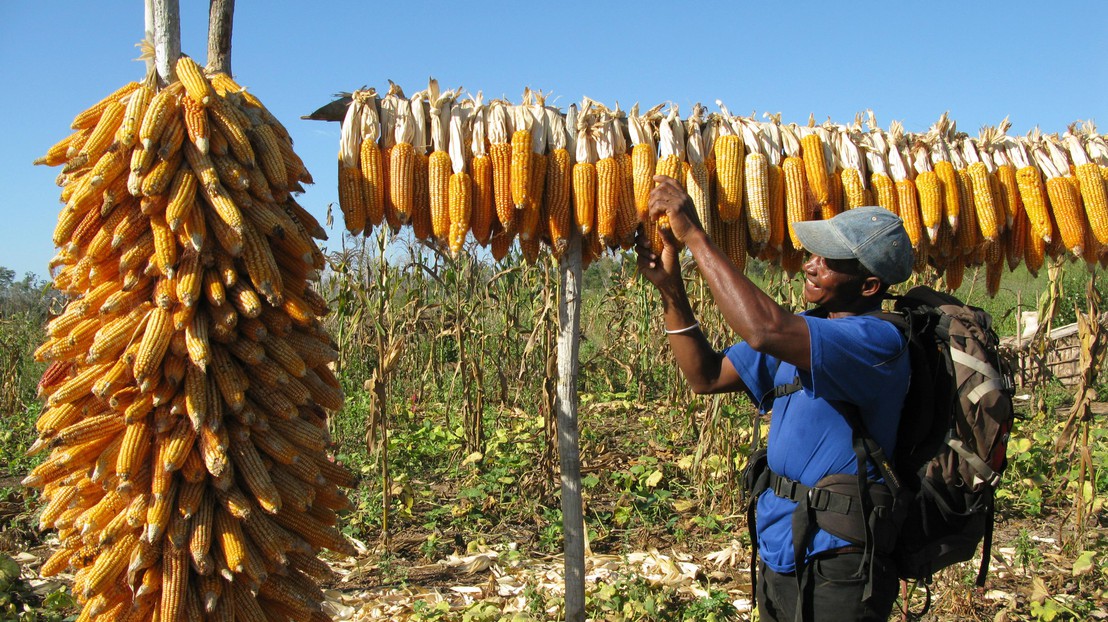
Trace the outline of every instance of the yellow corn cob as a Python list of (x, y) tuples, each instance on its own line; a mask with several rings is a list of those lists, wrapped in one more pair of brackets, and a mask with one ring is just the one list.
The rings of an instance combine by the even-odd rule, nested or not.
[(650, 145), (640, 144), (633, 146), (631, 155), (632, 159), (633, 179), (636, 212), (640, 221), (645, 221), (649, 210), (649, 195), (655, 184), (653, 180), (656, 167), (656, 154)]
[[(524, 209), (518, 232), (521, 241), (538, 241), (547, 237), (545, 208), (543, 204), (543, 196), (545, 187), (546, 167), (547, 155), (533, 152), (531, 161), (530, 188), (528, 192), (527, 204)], [(531, 262), (537, 259), (538, 246), (533, 244), (530, 248), (533, 252)]]
[(126, 533), (115, 546), (108, 547), (100, 554), (85, 579), (84, 588), (81, 597), (87, 600), (109, 588), (111, 584), (115, 582), (125, 569), (129, 560), (132, 550), (137, 543), (137, 536), (133, 533)]
[(413, 233), (418, 240), (425, 240), (433, 234), (430, 207), (429, 180), (429, 157), (418, 151), (415, 156), (413, 183), (413, 211), (411, 218)]
[(616, 232), (620, 186), (620, 181), (618, 165), (613, 157), (599, 159), (595, 164), (596, 180), (596, 225), (601, 245), (611, 247), (619, 244)]
[(873, 173), (870, 180), (876, 204), (885, 208), (894, 213), (899, 215), (899, 205), (896, 185), (890, 177), (883, 173)]
[(745, 147), (742, 137), (734, 134), (717, 136), (713, 146), (716, 164), (716, 207), (723, 223), (731, 223), (736, 221), (741, 217), (743, 207)]
[[(415, 172), (415, 147), (409, 143), (399, 142), (391, 148), (389, 158), (389, 170), (388, 174), (389, 184), (389, 200), (401, 224), (406, 224), (410, 221), (413, 209), (413, 184)], [(474, 167), (475, 178), (477, 171), (477, 165), (475, 162)]]
[(162, 133), (173, 117), (177, 116), (178, 102), (178, 95), (183, 88), (179, 83), (174, 83), (155, 94), (147, 107), (139, 128), (138, 139), (144, 150), (149, 153), (154, 153), (155, 144), (160, 138)]
[(445, 242), (449, 234), (450, 222), (449, 197), (450, 177), (452, 172), (449, 154), (445, 151), (436, 151), (430, 155), (428, 166), (428, 184), (430, 200), (430, 211), (433, 235), (437, 238)]
[(177, 76), (183, 85), (188, 96), (197, 103), (207, 106), (216, 95), (212, 86), (204, 75), (202, 68), (192, 59), (186, 55), (182, 55), (177, 60), (175, 68)]
[(195, 205), (197, 185), (197, 178), (187, 166), (180, 166), (175, 174), (168, 191), (169, 199), (165, 209), (165, 219), (171, 231), (177, 231)]
[(507, 226), (512, 224), (515, 210), (513, 197), (511, 176), (512, 172), (512, 143), (495, 143), (490, 145), (489, 154), (493, 169), (493, 186), (495, 205), (497, 216), (502, 225)]
[(1080, 201), (1081, 197), (1071, 178), (1063, 176), (1046, 180), (1046, 188), (1054, 218), (1057, 223), (1061, 237), (1063, 246), (1077, 256), (1081, 256), (1083, 251), (1086, 222), (1085, 214)]
[(361, 145), (360, 158), (360, 165), (364, 182), (363, 190), (365, 199), (367, 214), (367, 224), (378, 225), (383, 221), (386, 196), (386, 191), (388, 187), (385, 177), (384, 159), (377, 143), (371, 140), (364, 140)]
[[(93, 188), (98, 188), (106, 186), (115, 181), (128, 168), (129, 162), (121, 150), (109, 150), (96, 162), (89, 174), (88, 184)], [(1099, 172), (1097, 176), (1099, 179)]]
[(1105, 183), (1100, 174), (1099, 166), (1093, 162), (1075, 165), (1075, 177), (1079, 181), (1080, 191), (1091, 233), (1101, 245), (1108, 244), (1108, 196), (1105, 189)]
[(172, 325), (169, 311), (160, 307), (156, 307), (149, 312), (145, 329), (133, 367), (133, 376), (143, 386), (150, 388), (148, 381), (158, 368), (167, 349), (172, 332)]
[(352, 545), (348, 543), (339, 531), (333, 527), (324, 525), (308, 515), (284, 509), (275, 515), (275, 522), (286, 529), (300, 537), (313, 547), (326, 548), (345, 555), (353, 555), (357, 552)]
[(345, 167), (340, 159), (338, 180), (339, 184), (339, 205), (344, 217), (344, 226), (351, 234), (358, 235), (366, 228), (368, 214), (365, 196), (365, 184), (362, 172), (359, 167)]
[(769, 246), (779, 252), (783, 249), (786, 227), (786, 218), (785, 197), (786, 193), (784, 172), (780, 166), (770, 164), (768, 168), (769, 184), (769, 209), (770, 215), (769, 240)]
[(983, 162), (974, 162), (967, 165), (966, 172), (971, 185), (973, 205), (978, 226), (982, 237), (986, 240), (996, 240), (1000, 230), (1000, 224), (997, 220), (996, 199), (994, 198), (988, 170)]
[[(634, 181), (633, 159), (629, 153), (619, 153), (614, 156), (620, 169), (620, 193), (616, 233), (621, 246), (628, 249), (633, 244), (634, 236), (640, 222), (637, 214)], [(704, 175), (708, 175), (707, 169)]]
[[(228, 156), (223, 156), (216, 154), (211, 157), (212, 162), (219, 180), (226, 189), (241, 192), (235, 202), (247, 207), (251, 202), (248, 195), (244, 192), (251, 186), (251, 174), (235, 160)], [(255, 175), (258, 169), (253, 169)]]
[(1040, 170), (1035, 166), (1024, 166), (1017, 170), (1016, 178), (1021, 202), (1029, 219), (1033, 236), (1038, 237), (1048, 243), (1052, 242), (1052, 229), (1046, 190)]
[(473, 209), (471, 217), (471, 229), (476, 240), (481, 246), (487, 246), (491, 236), (492, 224), (496, 216), (494, 200), (494, 186), (493, 167), (491, 159), (487, 154), (473, 157), (472, 165)]
[(854, 168), (844, 168), (840, 174), (847, 209), (852, 209), (860, 206), (872, 204), (872, 201), (867, 198), (867, 188), (864, 186), (860, 171)]
[(747, 226), (743, 219), (730, 223), (723, 222), (722, 218), (717, 227), (720, 233), (721, 248), (734, 265), (741, 271), (745, 270), (747, 259)]
[(111, 103), (106, 107), (89, 137), (80, 150), (78, 156), (63, 169), (70, 168), (75, 164), (78, 168), (87, 164), (95, 163), (109, 149), (124, 118), (126, 110), (126, 106), (116, 101)]
[(187, 418), (180, 418), (170, 434), (165, 440), (158, 457), (161, 462), (156, 468), (169, 472), (177, 471), (182, 467), (189, 452), (191, 451), (197, 435), (192, 422)]
[(588, 162), (576, 162), (572, 168), (573, 199), (575, 219), (582, 235), (587, 235), (594, 229), (596, 221), (597, 173), (595, 164)]
[(198, 103), (190, 97), (180, 99), (182, 118), (188, 139), (192, 142), (201, 153), (208, 154), (210, 150), (210, 134), (209, 123), (206, 110), (202, 104)]
[(186, 135), (186, 129), (181, 115), (175, 114), (171, 118), (165, 128), (158, 142), (156, 155), (161, 159), (168, 159), (179, 152), (185, 141)]
[(821, 205), (821, 217), (825, 220), (829, 219), (842, 212), (844, 201), (844, 195), (842, 181), (841, 169), (837, 169), (834, 173), (828, 176), (829, 198), (829, 202), (825, 205)]
[[(959, 219), (962, 213), (958, 177), (955, 169), (952, 163), (940, 160), (934, 163), (933, 167), (935, 173), (942, 182), (944, 214), (953, 231), (957, 231), (959, 227)], [(917, 180), (917, 188), (919, 183)]]
[[(670, 155), (658, 159), (656, 165), (655, 174), (670, 177), (676, 180), (683, 189), (685, 176), (683, 166), (683, 161), (676, 155)], [(665, 229), (669, 227), (668, 215), (661, 215), (657, 222), (658, 227)]]
[(512, 201), (516, 209), (525, 209), (530, 195), (531, 177), (534, 172), (533, 162), (535, 157), (532, 148), (532, 136), (530, 130), (518, 129), (513, 133), (511, 141), (510, 180), (511, 195)]
[(793, 248), (799, 249), (803, 247), (797, 238), (793, 229), (793, 223), (809, 220), (811, 216), (811, 211), (809, 207), (809, 193), (803, 159), (796, 157), (786, 157), (782, 164), (782, 170), (784, 175), (786, 204), (785, 206), (789, 237)]
[[(897, 210), (904, 224), (913, 248), (917, 254), (917, 259), (921, 254), (920, 245), (923, 241), (922, 220), (915, 183), (908, 178), (895, 183), (896, 201)], [(881, 195), (881, 189), (877, 194)]]
[(702, 225), (711, 238), (713, 235), (711, 213), (713, 206), (711, 202), (711, 190), (709, 174), (707, 165), (702, 160), (690, 162), (685, 178), (685, 186), (692, 200), (698, 217)]
[(945, 196), (944, 183), (934, 171), (925, 171), (919, 173), (915, 181), (915, 186), (918, 192), (920, 210), (923, 226), (927, 229), (930, 241), (935, 241), (944, 210)]
[(1004, 251), (1010, 271), (1015, 269), (1024, 259), (1025, 247), (1029, 235), (1030, 223), (1027, 218), (1026, 213), (1021, 210), (1016, 216), (1011, 226), (1009, 226), (1004, 237)]
[[(212, 99), (207, 108), (213, 123), (226, 140), (231, 153), (245, 168), (253, 168), (256, 163), (256, 157), (252, 146), (245, 130), (251, 125), (249, 119), (233, 104), (226, 98), (217, 96)], [(212, 147), (214, 152), (214, 143)]]
[(760, 153), (750, 153), (745, 156), (744, 173), (744, 184), (743, 201), (746, 207), (746, 213), (751, 242), (759, 248), (769, 242), (771, 223), (770, 219), (768, 162), (766, 156)]
[[(982, 240), (975, 210), (972, 185), (966, 169), (955, 169), (955, 181), (960, 205), (966, 206), (966, 209), (960, 211), (959, 222), (955, 231), (958, 248), (965, 254), (972, 258), (979, 248)], [(976, 264), (980, 262), (967, 260), (965, 264)]]
[(124, 116), (116, 135), (116, 139), (122, 147), (130, 149), (138, 142), (139, 128), (146, 110), (154, 96), (154, 90), (149, 86), (144, 84), (132, 93), (128, 98)]
[(1047, 243), (1042, 236), (1035, 234), (1034, 229), (1028, 221), (1024, 237), (1024, 265), (1027, 266), (1027, 272), (1038, 277), (1038, 272), (1046, 260), (1046, 249)]
[[(76, 132), (64, 138), (50, 147), (44, 155), (34, 161), (35, 165), (57, 166), (65, 163), (68, 159), (68, 153), (70, 149), (74, 147), (82, 135), (87, 140), (88, 133)], [(79, 147), (75, 147), (76, 151), (79, 151)]]
[(280, 510), (282, 506), (280, 495), (252, 442), (231, 443), (231, 459), (238, 475), (253, 494), (260, 507), (265, 511), (272, 514)]
[(819, 135), (813, 132), (801, 138), (802, 157), (805, 167), (806, 179), (815, 201), (821, 210), (826, 210), (832, 201), (832, 186), (825, 159), (822, 141)]
[(129, 82), (104, 98), (101, 101), (87, 109), (75, 117), (71, 125), (71, 129), (85, 129), (94, 127), (104, 111), (111, 103), (120, 101), (137, 89), (142, 85), (138, 82)]
[(461, 250), (468, 232), (473, 208), (473, 193), (472, 180), (466, 172), (450, 174), (448, 185), (448, 243), (452, 254), (456, 256)]
[(1013, 226), (1018, 216), (1022, 213), (1024, 209), (1019, 191), (1016, 169), (1012, 164), (1003, 164), (997, 167), (996, 176), (999, 183), (1005, 196), (1005, 205), (1006, 209), (1005, 218), (1005, 222), (1009, 228)]

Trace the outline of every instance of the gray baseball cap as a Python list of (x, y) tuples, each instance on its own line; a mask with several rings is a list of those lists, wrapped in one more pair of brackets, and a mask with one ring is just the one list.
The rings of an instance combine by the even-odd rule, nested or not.
[(878, 206), (862, 206), (842, 212), (829, 220), (806, 221), (793, 223), (794, 231), (805, 249), (814, 254), (831, 259), (857, 259), (867, 270), (886, 284), (895, 284), (905, 281), (911, 274), (914, 262), (914, 255), (910, 240), (900, 218), (885, 208)]

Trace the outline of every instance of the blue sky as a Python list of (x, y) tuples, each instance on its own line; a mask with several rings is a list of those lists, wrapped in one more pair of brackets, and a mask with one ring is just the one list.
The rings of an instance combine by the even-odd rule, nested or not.
[[(562, 107), (585, 96), (625, 108), (674, 101), (687, 113), (697, 100), (709, 105), (721, 98), (734, 114), (781, 112), (785, 122), (805, 122), (811, 112), (820, 120), (851, 121), (855, 113), (872, 107), (882, 127), (897, 119), (910, 131), (923, 131), (946, 110), (966, 132), (1011, 116), (1014, 131), (1022, 134), (1036, 125), (1052, 133), (1079, 119), (1094, 119), (1108, 132), (1108, 2), (781, 2), (621, 3), (308, 2), (241, 0), (236, 5), (232, 58), (233, 73), (290, 129), (297, 150), (316, 180), (299, 201), (321, 219), (337, 195), (335, 176), (339, 124), (300, 120), (335, 94), (368, 85), (384, 89), (389, 78), (414, 93), (433, 75), (444, 85), (518, 101), (524, 86), (551, 92)], [(44, 276), (54, 249), (50, 238), (60, 206), (54, 168), (32, 166), (32, 161), (67, 133), (73, 116), (128, 81), (141, 79), (144, 69), (134, 44), (142, 38), (143, 4), (140, 0), (55, 1), (3, 0), (0, 4), (0, 113), (0, 265)], [(182, 51), (205, 62), (208, 2), (185, 0), (181, 3)], [(326, 245), (339, 243), (337, 228)]]

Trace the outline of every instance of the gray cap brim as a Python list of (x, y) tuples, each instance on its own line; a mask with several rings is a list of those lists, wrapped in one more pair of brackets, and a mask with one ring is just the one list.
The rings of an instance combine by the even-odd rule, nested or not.
[(796, 235), (805, 249), (812, 254), (831, 259), (856, 259), (857, 257), (849, 242), (829, 221), (819, 220), (799, 221), (793, 223), (793, 228)]

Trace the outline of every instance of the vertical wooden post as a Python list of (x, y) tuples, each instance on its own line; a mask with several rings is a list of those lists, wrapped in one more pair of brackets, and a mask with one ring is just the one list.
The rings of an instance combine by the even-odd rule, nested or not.
[(578, 404), (577, 387), (581, 295), (582, 285), (581, 234), (574, 231), (560, 264), (559, 330), (557, 344), (557, 370), (556, 400), (559, 456), (561, 477), (561, 505), (563, 518), (565, 590), (565, 621), (570, 622), (585, 622), (584, 557), (584, 533), (577, 409)]
[(180, 16), (178, 0), (153, 0), (153, 7), (155, 66), (159, 77), (164, 85), (175, 81), (175, 64), (181, 53), (180, 38)]
[[(144, 41), (153, 45), (155, 28), (154, 21), (154, 9), (153, 0), (144, 0), (144, 33), (143, 35)], [(147, 75), (155, 70), (155, 60), (152, 56), (145, 59), (146, 73)]]
[(211, 0), (210, 4), (207, 61), (207, 70), (214, 72), (221, 72), (231, 76), (231, 46), (233, 23), (234, 0)]

